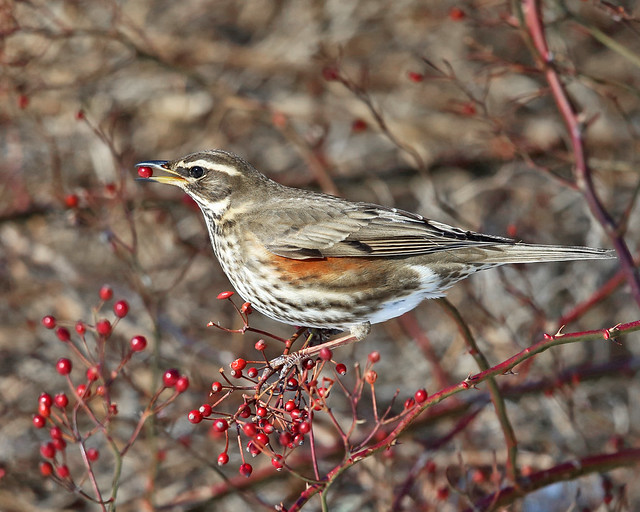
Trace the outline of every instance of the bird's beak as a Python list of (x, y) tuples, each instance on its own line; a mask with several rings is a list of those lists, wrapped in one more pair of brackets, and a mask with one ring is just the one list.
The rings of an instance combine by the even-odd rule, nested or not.
[(149, 167), (155, 170), (161, 170), (172, 174), (175, 176), (152, 176), (148, 178), (138, 178), (138, 180), (145, 181), (152, 181), (181, 187), (185, 184), (187, 180), (176, 172), (168, 168), (169, 161), (159, 160), (151, 160), (142, 162), (136, 164), (136, 168), (145, 167)]

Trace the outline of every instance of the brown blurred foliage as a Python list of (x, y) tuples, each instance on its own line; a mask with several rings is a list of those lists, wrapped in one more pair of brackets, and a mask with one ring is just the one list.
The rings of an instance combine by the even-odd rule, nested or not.
[[(240, 491), (213, 497), (206, 493), (225, 479), (214, 467), (219, 449), (205, 432), (186, 423), (185, 412), (203, 402), (219, 367), (250, 351), (257, 337), (224, 334), (206, 327), (208, 320), (238, 327), (232, 308), (214, 296), (230, 287), (212, 254), (201, 214), (174, 189), (135, 181), (134, 163), (142, 160), (174, 158), (200, 149), (219, 148), (237, 152), (277, 181), (406, 209), (449, 223), (539, 243), (609, 246), (607, 238), (572, 184), (572, 158), (565, 129), (533, 59), (512, 4), (507, 2), (333, 1), (129, 1), (0, 1), (0, 148), (0, 290), (0, 462), (6, 471), (0, 482), (0, 510), (90, 510), (92, 506), (52, 485), (38, 473), (40, 435), (30, 425), (39, 392), (63, 386), (53, 367), (63, 348), (39, 322), (49, 312), (59, 319), (91, 321), (99, 287), (105, 282), (131, 304), (131, 313), (119, 326), (118, 337), (146, 334), (153, 346), (132, 379), (149, 387), (163, 367), (178, 367), (190, 376), (193, 385), (155, 432), (146, 432), (124, 470), (120, 510), (162, 509), (241, 510), (249, 506), (262, 510), (298, 496), (305, 484), (285, 473), (275, 473)], [(640, 228), (637, 208), (640, 111), (640, 28), (634, 3), (546, 2), (545, 21), (556, 64), (584, 118), (586, 143), (598, 190), (613, 216), (629, 215), (625, 240), (636, 252)], [(521, 466), (539, 469), (618, 446), (638, 446), (640, 385), (636, 375), (640, 346), (637, 334), (619, 341), (578, 344), (551, 350), (499, 384), (539, 383), (538, 391), (516, 397), (507, 408), (519, 442)], [(399, 489), (414, 477), (400, 504), (407, 510), (462, 510), (467, 496), (495, 490), (495, 482), (479, 478), (504, 468), (505, 443), (490, 403), (462, 433), (430, 452), (428, 440), (448, 433), (456, 419), (416, 425), (391, 457), (377, 456), (351, 469), (330, 489), (331, 510), (389, 510)], [(455, 287), (448, 296), (459, 308), (493, 365), (559, 328), (559, 318), (592, 295), (617, 271), (615, 261), (527, 266), (487, 272)], [(377, 349), (383, 357), (376, 369), (378, 398), (410, 397), (417, 388), (438, 389), (443, 374), (450, 384), (477, 370), (453, 324), (436, 304), (425, 303), (414, 312), (438, 360), (438, 370), (398, 320), (376, 327), (369, 339), (339, 354), (351, 364)], [(572, 482), (555, 484), (514, 504), (515, 510), (602, 510), (603, 485), (597, 473)], [(637, 309), (623, 284), (566, 328), (572, 331), (603, 328), (639, 318)], [(638, 509), (640, 498), (631, 469), (611, 473), (616, 510)], [(542, 393), (563, 372), (623, 360), (632, 373), (613, 370)], [(254, 314), (252, 324), (288, 337), (291, 329)], [(138, 404), (122, 390), (121, 414), (135, 418)], [(442, 497), (448, 485), (465, 491)], [(190, 451), (176, 439), (190, 434)], [(433, 460), (433, 472), (420, 465)], [(460, 399), (473, 401), (475, 390)], [(156, 465), (159, 450), (167, 457)]]

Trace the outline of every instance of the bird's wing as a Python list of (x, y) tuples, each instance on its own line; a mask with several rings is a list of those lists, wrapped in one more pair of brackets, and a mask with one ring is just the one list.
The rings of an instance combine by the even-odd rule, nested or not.
[(419, 255), (460, 248), (505, 244), (513, 244), (514, 240), (471, 232), (426, 219), (421, 216), (393, 208), (387, 208), (365, 203), (353, 203), (330, 197), (315, 201), (308, 198), (298, 206), (295, 199), (260, 212), (259, 220), (255, 220), (251, 230), (268, 250), (278, 255), (293, 259), (303, 259), (329, 257), (363, 257)]

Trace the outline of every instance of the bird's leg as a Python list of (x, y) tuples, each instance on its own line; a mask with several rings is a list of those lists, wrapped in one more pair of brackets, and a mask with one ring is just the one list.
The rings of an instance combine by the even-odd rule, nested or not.
[(335, 329), (329, 329), (313, 328), (309, 330), (309, 336), (306, 341), (302, 348), (306, 348), (310, 346), (320, 345), (324, 343), (328, 340), (330, 336), (340, 333), (342, 331)]
[(371, 327), (370, 323), (367, 322), (353, 327), (350, 329), (350, 333), (341, 337), (321, 343), (321, 344), (304, 348), (296, 352), (295, 355), (302, 357), (309, 357), (317, 355), (322, 350), (325, 348), (332, 350), (339, 347), (350, 344), (354, 342), (360, 341), (366, 337), (370, 331)]
[(293, 366), (307, 358), (315, 356), (325, 348), (332, 350), (352, 343), (364, 339), (370, 331), (371, 327), (369, 321), (351, 328), (350, 333), (341, 337), (327, 341), (318, 345), (307, 346), (291, 354), (284, 354), (270, 361), (268, 367), (275, 370), (281, 368), (281, 375), (285, 374)]

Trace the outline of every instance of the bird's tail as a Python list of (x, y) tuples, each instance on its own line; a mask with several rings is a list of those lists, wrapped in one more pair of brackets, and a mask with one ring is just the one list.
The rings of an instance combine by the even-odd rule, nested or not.
[(484, 248), (482, 263), (497, 265), (506, 264), (562, 261), (579, 260), (604, 259), (610, 259), (615, 258), (615, 251), (603, 249), (586, 247), (571, 246), (534, 245), (517, 243), (512, 245), (498, 245)]

